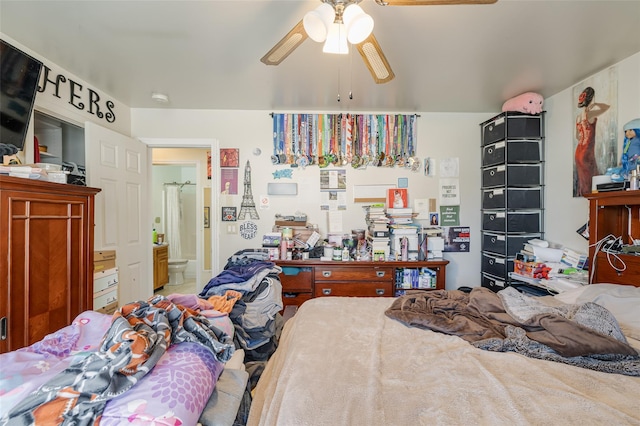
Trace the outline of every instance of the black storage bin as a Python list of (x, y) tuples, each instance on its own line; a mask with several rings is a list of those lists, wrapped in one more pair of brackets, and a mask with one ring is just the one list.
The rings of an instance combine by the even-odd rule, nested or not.
[(482, 257), (482, 271), (497, 277), (501, 277), (506, 280), (509, 272), (513, 272), (514, 263), (512, 258), (501, 256), (499, 256), (488, 253), (483, 252)]
[(484, 251), (504, 256), (515, 256), (519, 251), (523, 249), (524, 244), (533, 238), (542, 239), (542, 233), (509, 235), (486, 232), (482, 232), (482, 251)]
[(487, 231), (505, 232), (532, 233), (538, 233), (542, 232), (542, 211), (520, 211), (516, 212), (494, 211), (484, 211), (482, 214), (482, 230)]
[(535, 188), (496, 188), (483, 191), (482, 209), (496, 209), (500, 208), (513, 209), (537, 209), (542, 208), (542, 190), (540, 186)]
[(498, 141), (513, 138), (540, 138), (544, 137), (543, 128), (543, 115), (532, 115), (510, 112), (505, 112), (482, 124), (482, 131), (483, 145), (489, 144)]
[(541, 164), (513, 164), (506, 165), (502, 164), (497, 166), (487, 167), (482, 170), (482, 188), (488, 188), (500, 186), (518, 187), (537, 186), (542, 184), (542, 168)]
[(543, 156), (541, 141), (537, 140), (518, 140), (514, 141), (500, 141), (483, 147), (482, 156), (482, 166), (485, 167), (501, 164), (508, 163), (539, 163)]
[(541, 140), (509, 140), (507, 144), (506, 162), (509, 163), (527, 163), (525, 162), (537, 163), (541, 162), (543, 158), (542, 145)]
[(497, 292), (504, 289), (506, 285), (506, 280), (503, 278), (496, 277), (486, 273), (482, 273), (481, 284), (482, 287), (488, 288), (493, 291)]

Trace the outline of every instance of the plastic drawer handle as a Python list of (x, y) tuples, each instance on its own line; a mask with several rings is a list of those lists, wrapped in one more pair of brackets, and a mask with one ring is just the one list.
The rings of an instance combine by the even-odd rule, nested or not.
[(322, 271), (323, 278), (324, 277), (330, 277), (331, 275), (331, 271)]
[(493, 148), (489, 148), (487, 151), (488, 154), (492, 154), (493, 152)]
[(494, 194), (492, 193), (491, 194), (490, 192), (489, 197), (491, 200), (494, 196)]
[(494, 243), (496, 242), (496, 238), (494, 236), (492, 239), (491, 237), (491, 242)]
[(328, 289), (322, 289), (322, 293), (325, 295), (330, 295), (332, 291), (330, 288), (326, 288)]
[(495, 174), (495, 170), (491, 170), (490, 172), (490, 176), (494, 176)]
[(288, 298), (293, 298), (297, 297), (297, 294), (295, 293), (290, 293), (286, 292), (288, 293), (283, 293), (283, 297)]
[(379, 277), (384, 277), (385, 273), (385, 271), (376, 271), (376, 276)]
[(385, 290), (383, 289), (376, 289), (376, 294), (380, 296), (385, 294)]

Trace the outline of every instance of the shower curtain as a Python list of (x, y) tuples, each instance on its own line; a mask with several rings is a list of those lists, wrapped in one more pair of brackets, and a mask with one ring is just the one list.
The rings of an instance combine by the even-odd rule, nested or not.
[(167, 240), (169, 244), (169, 259), (182, 259), (182, 254), (180, 233), (181, 205), (180, 195), (181, 189), (176, 185), (171, 185), (166, 187), (167, 193), (166, 199), (167, 235)]

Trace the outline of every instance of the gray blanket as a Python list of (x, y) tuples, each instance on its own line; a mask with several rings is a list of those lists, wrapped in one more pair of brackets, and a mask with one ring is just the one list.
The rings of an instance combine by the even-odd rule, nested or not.
[(461, 337), (480, 349), (501, 352), (516, 352), (529, 357), (554, 361), (605, 372), (640, 376), (640, 354), (628, 344), (614, 316), (604, 308), (594, 303), (579, 305), (548, 306), (529, 296), (521, 294), (509, 286), (497, 294), (485, 288), (475, 288), (469, 295), (456, 290), (450, 291), (413, 292), (396, 299), (385, 313), (389, 317), (410, 325)]

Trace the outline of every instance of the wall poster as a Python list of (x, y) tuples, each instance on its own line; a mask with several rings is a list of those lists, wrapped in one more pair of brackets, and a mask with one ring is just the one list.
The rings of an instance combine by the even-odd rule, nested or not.
[(618, 158), (617, 151), (618, 126), (617, 119), (617, 67), (611, 67), (574, 86), (572, 92), (572, 100), (575, 131), (573, 145), (573, 197), (580, 197), (591, 192), (593, 176), (606, 174), (607, 168), (616, 167)]
[(221, 169), (220, 172), (221, 175), (220, 180), (220, 188), (221, 194), (230, 195), (234, 195), (238, 194), (238, 169), (232, 168), (225, 169)]
[(220, 148), (220, 167), (239, 167), (239, 149), (235, 148)]

